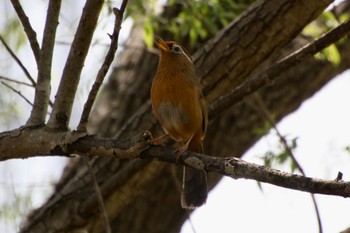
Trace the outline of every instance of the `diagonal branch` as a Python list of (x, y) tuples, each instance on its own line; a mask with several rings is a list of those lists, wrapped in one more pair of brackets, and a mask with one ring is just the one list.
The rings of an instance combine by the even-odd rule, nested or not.
[(64, 68), (60, 84), (56, 96), (52, 113), (47, 124), (51, 128), (58, 128), (63, 130), (67, 129), (71, 114), (72, 108), (80, 77), (84, 64), (91, 42), (97, 23), (100, 12), (104, 1), (102, 0), (87, 0), (83, 10), (77, 30)]
[(39, 64), (40, 52), (40, 48), (37, 40), (36, 33), (32, 27), (29, 21), (29, 19), (25, 13), (19, 1), (20, 0), (11, 0), (11, 2), (21, 22), (25, 32), (27, 36), (34, 55), (36, 60), (37, 64)]
[[(302, 175), (306, 177), (306, 172), (305, 174), (304, 170), (296, 158), (292, 149), (288, 144), (287, 140), (286, 139), (279, 130), (274, 120), (271, 115), (271, 113), (263, 101), (261, 97), (257, 92), (254, 96), (258, 105), (259, 111), (260, 109), (263, 116), (269, 123), (275, 131), (277, 134), (284, 148), (284, 149), (288, 154), (292, 161), (295, 165)], [(320, 214), (317, 202), (314, 194), (313, 193), (309, 194), (311, 195), (312, 201), (315, 209), (317, 220), (319, 231), (319, 233), (322, 233), (323, 231), (322, 223)]]
[(1, 81), (2, 84), (17, 94), (25, 100), (29, 105), (33, 106), (33, 104), (29, 101), (31, 100), (29, 100), (19, 91), (14, 88), (10, 85), (3, 81)]
[(0, 76), (0, 79), (10, 82), (16, 83), (22, 85), (30, 87), (34, 87), (32, 85), (25, 82), (20, 81), (10, 78), (2, 76)]
[(97, 201), (98, 201), (101, 214), (105, 227), (105, 229), (106, 233), (111, 233), (111, 230), (109, 221), (105, 206), (103, 200), (103, 199), (100, 188), (97, 181), (94, 171), (92, 167), (88, 158), (87, 157), (83, 157), (83, 160), (86, 165), (87, 166), (92, 179), (93, 185), (95, 190)]
[(78, 131), (86, 131), (86, 128), (91, 110), (94, 102), (96, 98), (97, 94), (112, 63), (116, 52), (118, 48), (118, 42), (121, 25), (126, 5), (128, 1), (124, 0), (122, 4), (120, 9), (114, 8), (113, 9), (115, 16), (114, 28), (113, 33), (110, 37), (111, 37), (111, 43), (108, 51), (105, 58), (104, 62), (99, 70), (93, 86), (89, 93), (88, 98), (84, 106), (83, 112), (79, 123), (78, 128), (77, 126)]
[(35, 81), (31, 76), (29, 72), (26, 68), (21, 61), (12, 50), (3, 38), (4, 37), (0, 36), (0, 40), (5, 47), (8, 52), (20, 67), (28, 79), (31, 83), (34, 88), (36, 86), (36, 82)]
[(51, 75), (52, 59), (53, 55), (56, 32), (60, 10), (61, 4), (61, 0), (50, 0), (49, 2), (47, 15), (42, 44), (42, 47), (40, 51), (40, 58), (38, 66), (38, 76), (37, 85), (35, 91), (35, 95), (34, 102), (30, 117), (27, 122), (27, 125), (37, 125), (44, 124), (47, 113), (50, 100), (51, 86), (50, 87)]
[(346, 21), (335, 28), (331, 30), (318, 39), (310, 43), (284, 59), (280, 61), (275, 65), (272, 66), (251, 79), (247, 81), (225, 96), (221, 97), (212, 104), (209, 108), (209, 118), (211, 118), (228, 109), (228, 108), (242, 100), (244, 97), (249, 95), (270, 83), (280, 77), (280, 74), (297, 65), (307, 58), (313, 55), (332, 44), (336, 42), (349, 33), (350, 29), (350, 21)]

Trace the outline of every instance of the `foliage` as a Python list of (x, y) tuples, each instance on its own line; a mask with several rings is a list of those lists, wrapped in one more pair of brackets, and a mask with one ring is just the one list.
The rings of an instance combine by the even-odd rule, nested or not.
[[(269, 167), (273, 167), (277, 165), (289, 164), (291, 172), (294, 172), (297, 168), (296, 164), (295, 163), (287, 149), (284, 145), (281, 138), (279, 138), (280, 142), (277, 146), (276, 148), (267, 151), (260, 157), (263, 161), (265, 166)], [(270, 129), (271, 131), (272, 126), (267, 120), (262, 127), (254, 129), (254, 134), (259, 135), (257, 136), (262, 136), (270, 134)], [(287, 139), (284, 135), (283, 137), (285, 138), (283, 139), (287, 141), (288, 147), (291, 151), (292, 151), (297, 148), (297, 143), (298, 137), (295, 137), (291, 139)], [(271, 119), (274, 119), (273, 115)]]
[(19, 223), (28, 213), (28, 212), (32, 207), (32, 197), (31, 193), (26, 193), (28, 194), (15, 194), (11, 195), (9, 199), (5, 202), (1, 204), (0, 209), (0, 219), (10, 226), (12, 226), (16, 229), (19, 225)]
[(211, 0), (181, 1), (169, 0), (166, 7), (176, 9), (176, 5), (181, 7), (180, 12), (170, 20), (159, 13), (161, 6), (159, 5), (159, 1), (153, 0), (148, 1), (136, 0), (134, 4), (129, 6), (128, 15), (133, 17), (137, 21), (142, 21), (145, 41), (150, 48), (153, 44), (154, 38), (154, 34), (163, 31), (170, 33), (173, 37), (174, 40), (180, 41), (183, 39), (188, 39), (191, 47), (193, 47), (198, 41), (202, 41), (214, 35), (218, 31), (238, 16), (253, 1), (249, 0), (234, 1), (226, 0)]
[[(268, 150), (261, 158), (264, 162), (264, 166), (270, 167), (274, 167), (275, 163), (276, 164), (282, 165), (288, 163), (290, 164), (290, 169), (292, 173), (296, 170), (297, 170), (297, 166), (292, 158), (290, 154), (283, 145), (281, 142), (275, 150)], [(292, 151), (297, 148), (297, 137), (293, 138), (288, 141), (288, 146), (290, 149)]]
[[(320, 16), (318, 20), (313, 22), (306, 26), (303, 30), (303, 34), (310, 37), (315, 38), (319, 37), (323, 34), (349, 19), (349, 13), (344, 13), (338, 16), (336, 16), (333, 12), (329, 11), (324, 11)], [(326, 48), (315, 56), (317, 59), (324, 60), (331, 62), (335, 66), (339, 65), (341, 59), (339, 51), (336, 45), (332, 43), (332, 45)], [(341, 40), (338, 44), (342, 44)]]
[(11, 17), (6, 20), (4, 24), (4, 28), (0, 33), (4, 40), (9, 42), (9, 44), (13, 49), (17, 51), (27, 42), (25, 34), (21, 27), (21, 24), (17, 17)]

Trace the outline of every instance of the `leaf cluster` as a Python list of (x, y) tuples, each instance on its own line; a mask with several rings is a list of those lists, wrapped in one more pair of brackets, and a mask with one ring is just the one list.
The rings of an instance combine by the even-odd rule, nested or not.
[(241, 0), (237, 1), (223, 0), (204, 0), (188, 1), (190, 0), (181, 1), (169, 0), (163, 8), (176, 8), (180, 9), (177, 14), (170, 18), (159, 13), (162, 6), (160, 6), (158, 1), (152, 0), (148, 1), (136, 0), (132, 6), (130, 5), (128, 12), (128, 16), (130, 16), (137, 21), (142, 17), (144, 37), (146, 45), (150, 47), (153, 45), (154, 35), (160, 32), (166, 32), (172, 35), (172, 39), (179, 41), (188, 40), (190, 47), (194, 47), (198, 41), (204, 41), (215, 34), (219, 30), (225, 26), (234, 19), (254, 1), (250, 0)]
[[(337, 15), (331, 11), (325, 11), (320, 15), (318, 20), (313, 22), (306, 26), (303, 30), (303, 35), (309, 37), (316, 38), (320, 36), (326, 32), (336, 27), (340, 24), (348, 20), (349, 18), (349, 13), (344, 13)], [(336, 44), (333, 44), (315, 55), (315, 58), (326, 61), (331, 62), (335, 66), (339, 66), (341, 59), (340, 53), (338, 49)], [(345, 41), (341, 40), (337, 44), (341, 44)]]
[[(291, 157), (290, 153), (285, 148), (281, 142), (276, 149), (277, 150), (269, 150), (266, 152), (264, 154), (261, 158), (264, 162), (264, 166), (270, 167), (274, 167), (275, 164), (281, 165), (285, 164), (289, 164), (291, 173), (295, 172), (298, 168), (297, 165)], [(297, 148), (297, 143), (298, 137), (295, 137), (287, 141), (289, 149), (293, 151)]]

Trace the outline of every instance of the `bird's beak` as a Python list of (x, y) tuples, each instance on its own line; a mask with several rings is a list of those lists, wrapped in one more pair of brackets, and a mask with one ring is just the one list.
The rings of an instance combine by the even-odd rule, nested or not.
[(169, 49), (168, 45), (166, 43), (161, 37), (157, 36), (155, 39), (155, 41), (159, 49), (163, 51), (168, 51)]

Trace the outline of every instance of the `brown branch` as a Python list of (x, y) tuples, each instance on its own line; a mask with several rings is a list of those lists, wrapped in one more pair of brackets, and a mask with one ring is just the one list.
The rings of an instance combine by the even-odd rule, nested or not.
[[(120, 159), (127, 159), (139, 157), (143, 159), (155, 159), (161, 161), (175, 164), (188, 166), (209, 172), (213, 172), (236, 179), (241, 178), (250, 179), (279, 186), (285, 188), (314, 193), (346, 197), (350, 197), (350, 182), (345, 182), (341, 180), (322, 180), (289, 173), (243, 161), (237, 158), (222, 158), (186, 151), (180, 158), (174, 149), (166, 147), (162, 147), (150, 146), (151, 138), (150, 132), (145, 132), (128, 139), (119, 140), (102, 138), (92, 135), (88, 135), (84, 133), (74, 132), (70, 133), (53, 131), (44, 127), (27, 127), (0, 134), (0, 161), (15, 158), (24, 158), (38, 156), (50, 156), (54, 155), (67, 156), (71, 154), (79, 154), (85, 156), (114, 156)], [(39, 138), (36, 142), (35, 138)], [(11, 148), (7, 147), (11, 144)]]
[(269, 84), (273, 81), (279, 78), (282, 73), (295, 66), (303, 61), (307, 58), (319, 52), (330, 45), (336, 42), (346, 35), (350, 30), (350, 21), (346, 21), (322, 36), (318, 39), (310, 43), (277, 63), (241, 85), (226, 95), (221, 97), (217, 100), (210, 106), (208, 110), (209, 114), (209, 118), (212, 118), (242, 100), (244, 97), (249, 95), (263, 87)]
[(108, 217), (103, 200), (103, 198), (95, 175), (92, 167), (87, 157), (83, 157), (83, 159), (85, 163), (88, 168), (89, 172), (91, 175), (93, 184), (95, 191), (101, 214), (101, 216), (104, 222), (105, 228), (106, 233), (111, 233), (111, 230), (109, 222)]
[(25, 82), (19, 81), (11, 78), (3, 77), (5, 76), (0, 76), (0, 79), (11, 82), (18, 84), (23, 85), (30, 87), (34, 87), (32, 85)]
[(37, 63), (38, 64), (39, 64), (40, 54), (40, 47), (37, 40), (36, 33), (32, 27), (29, 21), (29, 19), (25, 13), (19, 1), (20, 0), (11, 0), (11, 2), (21, 22), (25, 32), (27, 36), (35, 58)]
[(25, 100), (29, 105), (33, 106), (34, 105), (30, 102), (31, 101), (27, 99), (22, 93), (11, 86), (5, 82), (3, 81), (1, 81), (2, 84), (17, 94)]
[(78, 154), (86, 156), (114, 156), (120, 159), (133, 158), (137, 157), (141, 151), (147, 148), (152, 135), (147, 131), (127, 139), (118, 139), (102, 138), (95, 135), (88, 135), (84, 132), (65, 132), (54, 130), (41, 126), (32, 126), (30, 127), (24, 127), (6, 132), (0, 134), (0, 161), (11, 159), (21, 159), (39, 156), (71, 156), (71, 154)]
[(56, 96), (52, 112), (47, 125), (51, 128), (58, 128), (62, 130), (66, 130), (70, 119), (73, 103), (83, 67), (91, 42), (97, 23), (100, 12), (104, 1), (100, 0), (87, 0), (82, 13), (78, 26), (68, 57), (66, 64), (64, 68), (60, 84)]
[[(144, 168), (147, 163), (147, 162), (143, 160), (139, 160), (135, 159), (136, 160), (131, 160), (127, 165), (122, 168), (105, 182), (101, 184), (100, 189), (102, 197), (106, 199), (110, 195), (111, 195), (116, 188), (122, 184), (127, 182), (131, 180), (130, 179), (129, 175), (141, 170), (143, 168)], [(88, 199), (81, 203), (78, 210), (79, 214), (86, 216), (95, 211), (96, 206), (98, 203), (98, 199), (97, 194), (91, 194)]]
[(58, 25), (58, 21), (60, 10), (61, 4), (61, 0), (50, 0), (48, 7), (44, 32), (42, 44), (42, 47), (40, 51), (40, 59), (38, 65), (38, 74), (37, 85), (35, 91), (35, 95), (34, 102), (30, 117), (27, 122), (27, 125), (37, 125), (44, 124), (45, 120), (48, 110), (48, 106), (50, 101), (51, 85), (50, 86), (51, 76), (52, 60), (53, 54), (56, 35), (56, 30)]
[(154, 159), (179, 165), (184, 165), (209, 172), (213, 172), (236, 179), (242, 178), (247, 179), (251, 179), (262, 182), (271, 184), (282, 187), (306, 192), (313, 193), (346, 197), (350, 197), (350, 182), (328, 180), (306, 177), (301, 175), (293, 174), (251, 163), (246, 162), (238, 158), (233, 157), (229, 158), (222, 158), (195, 153), (187, 151), (179, 158), (178, 155), (173, 149), (164, 147), (152, 147), (141, 153), (140, 157), (144, 159)]
[(36, 87), (36, 82), (34, 80), (31, 76), (29, 72), (18, 57), (16, 55), (8, 45), (4, 39), (0, 35), (0, 40), (5, 47), (6, 49), (12, 57), (20, 67), (28, 79), (32, 84), (32, 86)]
[[(7, 80), (5, 81), (16, 83), (22, 85), (24, 85), (30, 87), (34, 87), (34, 86), (25, 82), (19, 81), (11, 78), (3, 77), (5, 76), (0, 76), (0, 79)], [(51, 100), (50, 101), (49, 99), (49, 104), (52, 108), (53, 104)], [(32, 105), (33, 107), (33, 105), (30, 101), (30, 105)], [(27, 100), (29, 101), (28, 98)]]
[(121, 25), (126, 5), (128, 1), (124, 0), (122, 3), (120, 10), (116, 8), (112, 8), (115, 15), (115, 18), (113, 34), (111, 36), (111, 42), (110, 46), (103, 63), (99, 70), (96, 78), (92, 88), (89, 93), (88, 98), (84, 106), (83, 112), (79, 123), (78, 128), (77, 126), (78, 131), (86, 131), (86, 128), (88, 121), (89, 116), (94, 102), (96, 98), (97, 94), (112, 63), (114, 59), (116, 52), (118, 48), (118, 42)]

